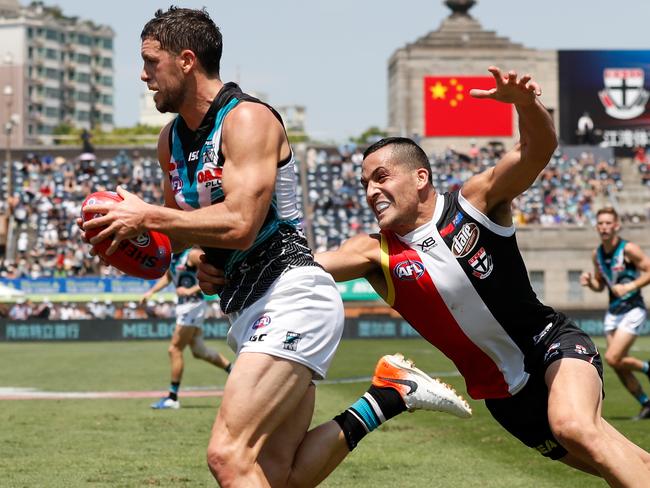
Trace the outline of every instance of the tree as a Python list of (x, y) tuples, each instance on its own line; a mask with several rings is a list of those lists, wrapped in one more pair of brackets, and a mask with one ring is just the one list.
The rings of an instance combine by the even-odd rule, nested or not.
[(350, 141), (362, 145), (371, 144), (387, 136), (387, 132), (383, 130), (376, 126), (372, 126), (367, 129), (359, 136), (355, 138), (351, 136)]

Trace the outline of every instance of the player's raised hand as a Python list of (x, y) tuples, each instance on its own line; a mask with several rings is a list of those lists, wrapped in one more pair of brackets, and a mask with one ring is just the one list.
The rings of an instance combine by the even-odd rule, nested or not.
[(106, 252), (107, 257), (116, 251), (121, 241), (137, 237), (147, 230), (144, 225), (144, 216), (150, 205), (118, 185), (117, 190), (118, 195), (124, 199), (120, 202), (104, 202), (86, 206), (83, 212), (103, 214), (85, 222), (82, 227), (84, 231), (105, 227), (95, 236), (89, 240), (90, 244), (95, 245), (107, 238), (113, 236), (113, 240)]
[(497, 66), (491, 66), (487, 69), (493, 76), (496, 83), (496, 87), (489, 90), (477, 89), (470, 90), (470, 95), (476, 98), (489, 99), (493, 99), (501, 102), (524, 106), (534, 103), (536, 97), (541, 95), (541, 88), (536, 82), (532, 80), (532, 76), (528, 74), (519, 77), (515, 71), (509, 71), (505, 76)]

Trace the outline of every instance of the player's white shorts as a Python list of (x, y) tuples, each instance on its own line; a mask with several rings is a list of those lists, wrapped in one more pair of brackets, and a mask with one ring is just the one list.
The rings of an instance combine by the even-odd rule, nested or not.
[(207, 305), (203, 299), (199, 301), (192, 301), (185, 303), (176, 305), (176, 324), (181, 326), (202, 327), (205, 318)]
[(229, 345), (237, 355), (243, 352), (257, 352), (288, 359), (304, 365), (312, 370), (315, 379), (321, 379), (325, 377), (341, 338), (343, 330), (344, 318), (343, 304), (340, 295), (331, 275), (315, 265), (290, 269), (279, 277), (261, 298), (245, 309), (228, 315), (231, 325), (227, 339)]
[(612, 332), (617, 329), (623, 330), (631, 334), (638, 335), (646, 319), (647, 313), (646, 309), (638, 307), (621, 314), (614, 314), (607, 312), (604, 319), (604, 331), (606, 334)]

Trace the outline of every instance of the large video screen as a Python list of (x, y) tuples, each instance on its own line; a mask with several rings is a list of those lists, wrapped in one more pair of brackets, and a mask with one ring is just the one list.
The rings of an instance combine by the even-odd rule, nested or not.
[[(648, 104), (650, 93), (650, 51), (640, 50), (610, 50), (570, 51), (558, 51), (559, 65), (560, 112), (561, 131), (560, 136), (563, 142), (568, 144), (587, 143), (600, 143), (607, 146), (621, 149), (648, 145), (650, 138), (650, 111)], [(586, 113), (593, 123), (593, 130), (586, 136), (579, 129), (578, 122)], [(583, 119), (581, 128), (591, 128), (590, 124)]]

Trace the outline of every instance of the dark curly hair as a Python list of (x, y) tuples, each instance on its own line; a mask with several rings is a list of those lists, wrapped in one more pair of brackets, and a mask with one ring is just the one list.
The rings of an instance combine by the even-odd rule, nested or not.
[(154, 18), (147, 22), (141, 33), (141, 40), (149, 39), (159, 41), (162, 49), (177, 54), (186, 49), (193, 50), (206, 73), (213, 76), (219, 76), (221, 58), (223, 45), (221, 32), (210, 17), (205, 8), (199, 10), (195, 9), (180, 8), (172, 5), (166, 12), (161, 9), (156, 11)]

